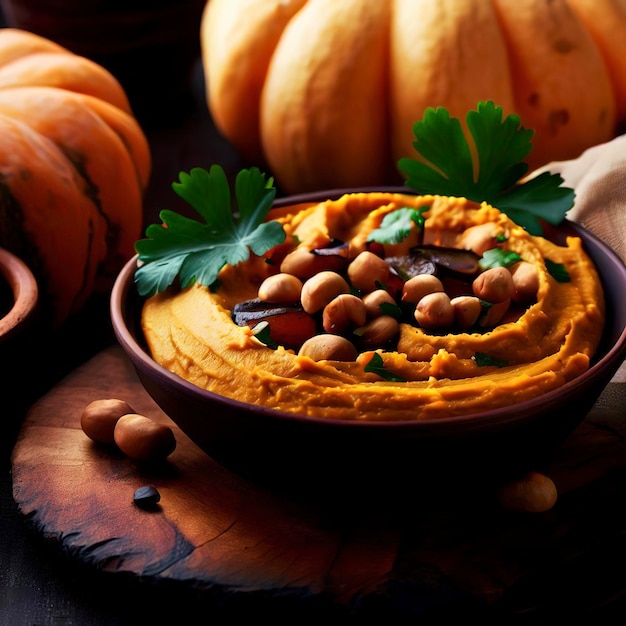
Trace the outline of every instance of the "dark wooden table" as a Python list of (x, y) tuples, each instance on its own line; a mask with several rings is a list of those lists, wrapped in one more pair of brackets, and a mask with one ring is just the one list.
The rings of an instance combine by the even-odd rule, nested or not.
[[(338, 605), (324, 597), (307, 597), (301, 594), (243, 594), (133, 576), (115, 571), (116, 567), (97, 568), (60, 550), (58, 542), (49, 542), (18, 509), (12, 495), (11, 455), (28, 411), (38, 399), (44, 398), (78, 368), (115, 343), (108, 316), (108, 298), (100, 297), (91, 300), (85, 310), (56, 334), (44, 337), (37, 336), (7, 363), (2, 363), (3, 399), (0, 423), (0, 626), (123, 626), (144, 623), (232, 623), (236, 618), (251, 617), (306, 623), (331, 618), (354, 624), (375, 618), (378, 623), (436, 623), (474, 619), (503, 624), (536, 624), (540, 618), (598, 624), (607, 619), (626, 620), (626, 460), (618, 452), (624, 448), (624, 406), (609, 407), (607, 421), (589, 426), (600, 454), (597, 476), (582, 475), (575, 461), (559, 468), (561, 482), (569, 486), (554, 511), (514, 521), (501, 517), (492, 520), (494, 540), (490, 542), (488, 529), (481, 527), (482, 545), (490, 550), (465, 553), (479, 576), (474, 583), (482, 598), (489, 596), (489, 580), (505, 586), (511, 571), (493, 571), (493, 564), (512, 555), (524, 566), (525, 540), (528, 544), (528, 576), (517, 579), (496, 601), (487, 604), (469, 599), (447, 605), (446, 594), (452, 591), (436, 583), (440, 573), (426, 569), (402, 578), (393, 595), (379, 595), (356, 609)], [(154, 175), (146, 199), (146, 223), (152, 223), (161, 208), (176, 208), (177, 200), (170, 188), (179, 171), (220, 162), (231, 176), (242, 166), (236, 154), (217, 133), (204, 107), (201, 79), (197, 77), (195, 105), (182, 111), (178, 118), (147, 128), (154, 159)], [(404, 549), (404, 554), (433, 550), (453, 568), (462, 529), (448, 525), (449, 544), (432, 545), (418, 535)], [(480, 517), (471, 510), (467, 522), (479, 525)], [(393, 565), (402, 574), (402, 561)]]

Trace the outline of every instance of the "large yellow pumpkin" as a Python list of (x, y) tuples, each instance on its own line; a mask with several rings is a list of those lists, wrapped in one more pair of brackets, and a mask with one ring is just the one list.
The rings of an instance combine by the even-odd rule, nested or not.
[(289, 192), (335, 187), (399, 182), (396, 161), (403, 156), (415, 156), (413, 126), (428, 106), (445, 106), (453, 116), (463, 119), (482, 100), (492, 100), (507, 113), (518, 113), (524, 126), (535, 131), (529, 164), (532, 168), (554, 160), (576, 157), (586, 148), (612, 138), (626, 119), (626, 56), (622, 49), (626, 36), (626, 0), (208, 0), (202, 19), (201, 39), (208, 108), (217, 127), (246, 160), (268, 166), (282, 188)]
[(148, 142), (133, 114), (124, 90), (113, 76), (98, 64), (75, 54), (46, 39), (26, 31), (7, 28), (0, 30), (0, 246), (12, 251), (25, 261), (36, 275), (42, 296), (43, 314), (56, 326), (81, 309), (93, 292), (108, 289), (123, 263), (134, 254), (134, 242), (140, 237), (143, 224), (143, 195), (151, 172), (151, 157)]

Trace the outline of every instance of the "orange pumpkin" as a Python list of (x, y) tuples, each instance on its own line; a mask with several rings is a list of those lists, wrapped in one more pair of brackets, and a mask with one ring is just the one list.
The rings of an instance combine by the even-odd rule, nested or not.
[(236, 147), (244, 159), (269, 167), (284, 191), (295, 192), (324, 188), (401, 182), (395, 165), (400, 157), (415, 156), (413, 126), (428, 106), (443, 106), (460, 119), (481, 100), (492, 100), (507, 113), (518, 113), (524, 126), (535, 131), (529, 165), (533, 168), (551, 161), (578, 156), (584, 149), (612, 138), (626, 119), (626, 57), (621, 48), (626, 38), (626, 0), (338, 0), (207, 0), (201, 26), (201, 39), (208, 108), (218, 129)]
[(25, 261), (36, 275), (42, 298), (42, 312), (56, 326), (80, 309), (94, 292), (108, 289), (123, 263), (134, 254), (134, 242), (141, 236), (143, 197), (151, 172), (151, 157), (148, 142), (133, 114), (124, 90), (113, 76), (99, 65), (35, 34), (17, 29), (0, 29), (0, 246), (10, 250)]

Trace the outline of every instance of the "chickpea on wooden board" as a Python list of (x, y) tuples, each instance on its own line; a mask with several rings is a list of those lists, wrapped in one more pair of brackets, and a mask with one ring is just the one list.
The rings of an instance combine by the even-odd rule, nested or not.
[(134, 413), (130, 413), (121, 417), (117, 422), (114, 433), (115, 442), (121, 451), (131, 458), (140, 461), (154, 461), (166, 458), (175, 450), (176, 442), (172, 429), (155, 421), (148, 417)]
[(109, 398), (95, 400), (89, 403), (82, 412), (80, 420), (82, 430), (91, 439), (96, 442), (108, 445), (115, 444), (127, 457), (142, 461), (154, 461), (163, 460), (175, 450), (176, 442), (173, 430), (168, 426), (161, 424), (150, 418), (136, 413), (128, 403), (120, 399)]
[(128, 413), (133, 413), (134, 409), (124, 400), (111, 398), (94, 400), (86, 406), (81, 416), (81, 427), (84, 433), (94, 441), (105, 444), (114, 444), (114, 429), (120, 417)]
[(558, 494), (556, 486), (551, 478), (539, 472), (531, 471), (519, 479), (505, 484), (500, 489), (497, 495), (499, 504), (505, 509), (518, 512), (541, 513), (550, 510), (557, 501)]

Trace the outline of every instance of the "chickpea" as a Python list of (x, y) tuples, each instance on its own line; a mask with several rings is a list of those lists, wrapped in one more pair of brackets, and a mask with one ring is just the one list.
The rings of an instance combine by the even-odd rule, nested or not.
[(440, 279), (431, 274), (419, 274), (410, 278), (404, 283), (402, 295), (402, 301), (416, 304), (427, 294), (444, 291), (444, 287)]
[(494, 222), (488, 222), (478, 225), (472, 226), (465, 230), (460, 240), (460, 247), (472, 251), (480, 257), (488, 250), (492, 249), (497, 246), (497, 236), (500, 231), (498, 225)]
[(260, 300), (267, 302), (271, 302), (287, 304), (294, 304), (299, 302), (303, 285), (301, 280), (292, 274), (283, 273), (280, 273), (267, 277), (260, 285), (258, 291), (258, 296)]
[(118, 399), (98, 399), (89, 403), (82, 412), (80, 421), (83, 432), (92, 440), (100, 443), (109, 444), (114, 444), (114, 429), (117, 422), (123, 415), (134, 412), (134, 410), (129, 404), (122, 400)]
[(115, 427), (114, 434), (115, 443), (124, 454), (133, 459), (143, 461), (155, 461), (164, 459), (175, 450), (176, 442), (172, 429), (145, 416), (134, 413), (130, 413), (123, 416), (119, 419)]
[(380, 347), (392, 340), (399, 334), (399, 323), (395, 318), (389, 315), (382, 315), (371, 320), (354, 332), (359, 338), (360, 345), (365, 348), (373, 348)]
[(326, 360), (345, 361), (354, 361), (358, 354), (355, 346), (347, 338), (334, 334), (320, 334), (311, 337), (303, 343), (297, 355), (306, 356), (316, 361)]
[(556, 485), (551, 478), (538, 472), (529, 472), (518, 480), (510, 482), (502, 486), (498, 493), (498, 501), (503, 508), (513, 511), (539, 513), (547, 511), (553, 507), (557, 500), (558, 496)]
[(286, 255), (282, 261), (280, 267), (281, 272), (294, 275), (303, 280), (305, 280), (323, 271), (343, 271), (348, 263), (348, 259), (337, 255), (323, 255), (317, 254), (305, 247), (300, 246)]
[(347, 272), (350, 281), (355, 288), (367, 293), (379, 288), (380, 285), (385, 285), (389, 278), (391, 270), (390, 266), (381, 258), (375, 254), (367, 250), (362, 252), (349, 264)]
[(337, 296), (323, 309), (323, 327), (328, 333), (342, 334), (353, 328), (362, 326), (366, 321), (366, 311), (365, 306), (362, 300), (356, 296), (344, 293)]
[(319, 272), (320, 268), (317, 264), (320, 259), (308, 249), (303, 247), (299, 247), (288, 253), (281, 262), (280, 269), (281, 273), (285, 273), (293, 275), (302, 279), (307, 279)]
[(511, 266), (510, 270), (514, 286), (514, 292), (512, 296), (512, 300), (517, 303), (527, 303), (536, 300), (537, 294), (539, 287), (539, 276), (537, 268), (533, 264), (526, 261), (521, 261)]
[(380, 305), (385, 304), (396, 305), (396, 302), (392, 296), (384, 289), (378, 289), (364, 295), (362, 301), (365, 307), (367, 317), (371, 319), (382, 315), (383, 311)]
[(454, 308), (448, 295), (444, 292), (435, 292), (426, 295), (418, 302), (414, 314), (414, 316), (419, 325), (428, 329), (436, 329), (448, 327), (453, 325), (455, 320), (455, 313)]
[(510, 272), (507, 268), (499, 266), (487, 269), (478, 275), (472, 284), (474, 295), (487, 302), (492, 303), (499, 303), (511, 298), (514, 292), (514, 283)]
[(450, 301), (453, 307), (454, 311), (455, 322), (457, 326), (463, 329), (471, 328), (478, 320), (482, 311), (482, 306), (479, 298), (467, 295), (454, 297)]
[(350, 289), (349, 285), (341, 275), (331, 271), (323, 271), (309, 278), (303, 285), (301, 295), (301, 303), (304, 310), (309, 314), (313, 314), (321, 310), (334, 298), (342, 293), (349, 293)]

